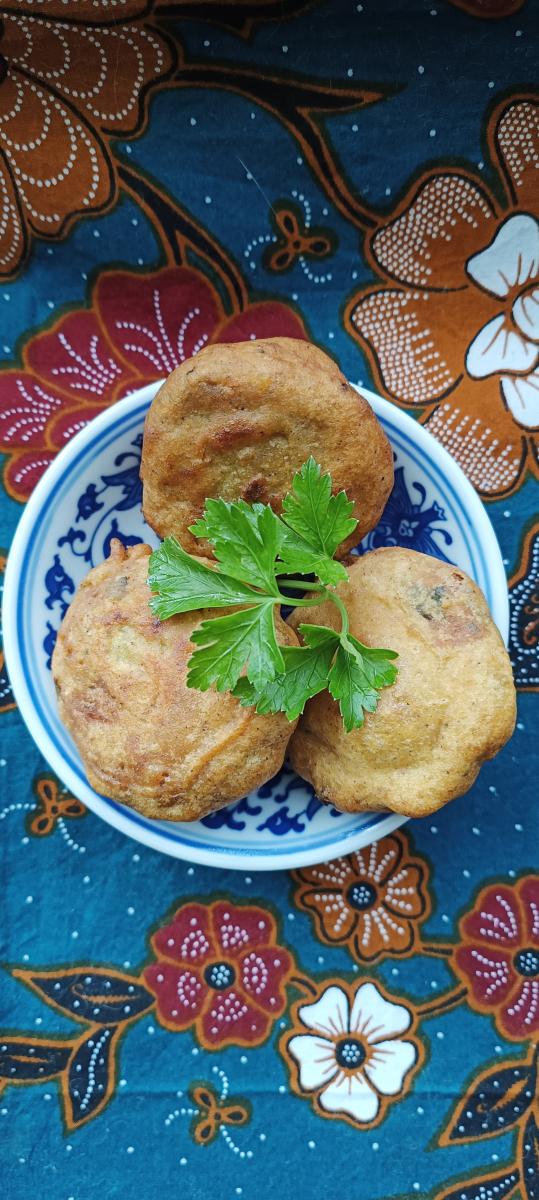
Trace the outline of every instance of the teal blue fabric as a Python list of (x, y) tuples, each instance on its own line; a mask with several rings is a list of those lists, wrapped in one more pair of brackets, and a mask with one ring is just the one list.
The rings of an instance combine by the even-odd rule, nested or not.
[[(520, 693), (515, 736), (467, 794), (434, 816), (408, 823), (394, 841), (415, 901), (405, 953), (390, 941), (367, 958), (351, 932), (337, 943), (305, 896), (317, 890), (309, 874), (222, 872), (166, 858), (123, 837), (74, 803), (34, 747), (4, 682), (1, 694), (2, 952), (0, 1067), (4, 1187), (11, 1200), (25, 1200), (36, 1191), (49, 1200), (98, 1200), (104, 1197), (184, 1195), (191, 1200), (348, 1195), (366, 1200), (516, 1197), (531, 1200), (539, 1195), (536, 1128), (532, 1111), (539, 1000), (539, 926), (535, 904), (539, 824), (537, 809), (537, 495), (532, 420), (513, 430), (519, 447), (529, 437), (529, 458), (505, 491), (483, 493), (512, 585), (511, 651)], [(65, 390), (56, 372), (58, 343), (38, 341), (75, 312), (81, 331), (96, 314), (111, 342), (123, 393), (153, 376), (119, 354), (100, 289), (106, 272), (126, 272), (125, 306), (154, 272), (186, 268), (195, 288), (215, 288), (218, 319), (237, 338), (246, 318), (259, 336), (300, 328), (337, 358), (349, 379), (378, 389), (426, 421), (439, 403), (433, 392), (418, 407), (372, 367), (377, 350), (352, 324), (353, 303), (372, 288), (409, 286), (382, 274), (368, 248), (373, 230), (388, 227), (415, 179), (459, 170), (496, 199), (496, 223), (530, 209), (529, 193), (509, 200), (492, 144), (494, 113), (533, 99), (538, 20), (536, 5), (463, 3), (302, 3), (282, 4), (134, 4), (118, 19), (127, 36), (146, 28), (168, 48), (169, 66), (159, 74), (147, 63), (136, 128), (84, 116), (102, 148), (99, 169), (115, 180), (102, 212), (92, 209), (47, 239), (21, 193), (29, 250), (1, 283), (0, 433), (5, 454), (0, 506), (1, 542), (7, 551), (26, 497), (22, 460), (36, 476), (59, 447), (57, 412), (85, 420), (115, 395)], [(212, 914), (221, 898), (271, 921), (286, 977), (263, 1035), (252, 1044), (209, 1044), (198, 1023), (173, 1029), (152, 963), (160, 962), (157, 931), (191, 903)], [(335, 986), (352, 996), (368, 979), (391, 1004), (407, 1008), (415, 1061), (392, 1095), (378, 1093), (378, 1114), (366, 1121), (324, 1109), (323, 1087), (302, 1087), (288, 1035), (309, 1036), (300, 1011)], [(480, 920), (500, 931), (499, 893), (512, 915), (499, 951), (511, 980), (508, 995), (488, 1001), (474, 988), (465, 949), (481, 944)], [(12, 410), (23, 414), (21, 378), (37, 381), (49, 398), (44, 432), (33, 408), (28, 443), (12, 430)], [(95, 13), (53, 3), (49, 19), (106, 40)], [(57, 99), (62, 81), (43, 80), (53, 58), (46, 30), (35, 74)], [(17, 63), (8, 40), (0, 110), (8, 112)], [(499, 372), (492, 375), (489, 421), (506, 420)], [(112, 60), (106, 104), (113, 105), (122, 58)], [(518, 1001), (530, 1019), (517, 1028), (509, 1011)], [(345, 869), (365, 881), (370, 872), (351, 858)], [(40, 23), (39, 4), (23, 8)], [(87, 51), (77, 42), (81, 73)]]

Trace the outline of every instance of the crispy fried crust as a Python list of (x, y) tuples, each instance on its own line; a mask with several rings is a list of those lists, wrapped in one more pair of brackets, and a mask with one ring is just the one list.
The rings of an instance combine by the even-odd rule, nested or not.
[[(309, 702), (288, 749), (295, 770), (312, 783), (321, 798), (346, 811), (389, 809), (412, 817), (431, 813), (471, 787), (483, 762), (493, 757), (511, 736), (515, 721), (515, 692), (509, 659), (480, 589), (460, 570), (433, 558), (402, 548), (383, 548), (359, 558), (349, 570), (350, 582), (338, 587), (349, 611), (351, 632), (364, 644), (391, 648), (399, 653), (397, 682), (382, 692), (376, 713), (366, 714), (364, 728), (345, 734), (338, 708), (326, 691)], [(313, 609), (304, 608), (290, 617), (291, 626), (307, 621), (337, 626), (335, 607), (329, 603)]]
[(275, 338), (257, 341), (209, 346), (174, 370), (155, 397), (146, 420), (141, 472), (144, 484), (143, 506), (145, 518), (161, 537), (175, 534), (189, 552), (211, 554), (211, 547), (194, 539), (187, 529), (201, 515), (206, 497), (267, 502), (278, 512), (295, 473), (311, 453), (332, 476), (335, 492), (344, 489), (355, 504), (358, 531), (340, 547), (343, 554), (378, 523), (393, 484), (393, 465), (390, 444), (366, 400), (353, 390), (334, 362), (316, 347), (298, 339)]
[[(218, 613), (181, 614), (161, 623), (149, 610), (147, 576), (150, 547), (140, 544), (126, 551), (118, 541), (113, 541), (110, 558), (90, 571), (79, 588), (61, 626), (53, 657), (53, 675), (57, 690), (60, 716), (78, 747), (91, 785), (100, 793), (131, 806), (148, 817), (184, 821), (194, 820), (233, 801), (264, 783), (281, 767), (294, 724), (283, 715), (258, 716), (253, 709), (242, 708), (232, 696), (211, 691), (203, 693), (186, 687), (187, 661), (193, 649), (189, 636), (202, 617)], [(296, 644), (296, 635), (281, 621), (277, 632), (282, 643)]]

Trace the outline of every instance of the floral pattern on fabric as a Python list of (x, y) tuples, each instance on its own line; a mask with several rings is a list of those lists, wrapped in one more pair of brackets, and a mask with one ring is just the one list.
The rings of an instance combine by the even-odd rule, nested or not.
[[(0, 239), (0, 275), (10, 275), (21, 265), (33, 233), (48, 238), (61, 236), (75, 216), (104, 209), (116, 196), (115, 174), (107, 138), (139, 133), (144, 121), (146, 92), (169, 75), (174, 57), (168, 42), (158, 31), (136, 19), (148, 8), (144, 0), (131, 3), (119, 24), (112, 8), (96, 17), (96, 6), (87, 4), (84, 19), (71, 20), (64, 3), (44, 11), (42, 2), (24, 4), (24, 11), (16, 4), (11, 12), (4, 10), (0, 45), (4, 67), (0, 87), (0, 175), (4, 209)], [(118, 73), (114, 66), (121, 56), (123, 69)]]
[(286, 207), (279, 207), (272, 212), (276, 238), (274, 245), (267, 250), (265, 256), (265, 265), (269, 271), (280, 272), (288, 270), (298, 261), (305, 268), (308, 259), (321, 260), (331, 254), (334, 248), (334, 239), (329, 231), (322, 228), (312, 228), (309, 216), (303, 220), (297, 205), (290, 204)]
[(265, 910), (253, 907), (239, 907), (222, 900), (205, 909), (201, 904), (188, 904), (179, 909), (171, 923), (158, 931), (151, 940), (158, 961), (145, 969), (144, 979), (156, 996), (159, 1020), (169, 1029), (180, 1030), (196, 1024), (197, 1038), (204, 1046), (253, 1045), (265, 1040), (276, 1018), (283, 1012), (286, 1002), (284, 988), (293, 967), (293, 957), (276, 941), (277, 931), (273, 916)]
[(351, 332), (365, 344), (379, 388), (402, 405), (419, 406), (430, 431), (452, 453), (477, 489), (488, 497), (511, 492), (518, 484), (526, 468), (536, 466), (536, 430), (539, 425), (539, 231), (536, 178), (539, 161), (539, 106), (533, 97), (521, 97), (499, 107), (490, 120), (487, 133), (492, 161), (496, 166), (505, 199), (502, 205), (478, 178), (452, 168), (425, 172), (386, 224), (371, 234), (366, 249), (375, 271), (384, 278), (384, 284), (355, 296), (346, 309)]
[(285, 303), (268, 301), (253, 303), (242, 313), (226, 318), (218, 293), (197, 271), (177, 266), (146, 274), (116, 271), (102, 273), (94, 286), (91, 307), (63, 315), (53, 328), (30, 338), (23, 353), (23, 368), (0, 373), (0, 449), (9, 456), (4, 475), (5, 485), (13, 498), (24, 501), (60, 448), (103, 408), (140, 387), (167, 374), (207, 344), (279, 335), (302, 338), (307, 335), (301, 319)]
[(340, 984), (333, 984), (323, 991), (314, 1003), (296, 1005), (294, 1012), (294, 1035), (283, 1039), (283, 1049), (295, 1066), (293, 1088), (301, 1095), (310, 1095), (320, 1115), (340, 1117), (354, 1125), (371, 1127), (383, 1119), (387, 1105), (404, 1094), (410, 1085), (412, 1072), (421, 1060), (420, 1046), (410, 1034), (413, 1016), (408, 1008), (387, 998), (374, 982), (361, 982), (354, 991)]
[[(206, 1083), (201, 1085), (193, 1085), (189, 1090), (189, 1097), (197, 1107), (194, 1111), (194, 1119), (192, 1129), (192, 1136), (197, 1145), (210, 1145), (223, 1130), (225, 1126), (237, 1127), (245, 1124), (249, 1121), (251, 1113), (251, 1106), (244, 1098), (228, 1097), (227, 1091), (218, 1096), (211, 1084)], [(227, 1142), (232, 1141), (228, 1135)], [(233, 1150), (237, 1149), (233, 1143)]]
[(455, 968), (461, 977), (471, 988), (469, 1003), (480, 1011), (491, 1012), (501, 1033), (507, 1038), (515, 1040), (531, 1037), (539, 1032), (539, 880), (534, 876), (525, 876), (512, 888), (500, 885), (483, 889), (479, 895), (473, 910), (462, 919), (460, 928), (463, 944), (455, 952)]
[[(532, 473), (537, 471), (537, 96), (518, 82), (533, 79), (534, 6), (515, 0), (436, 0), (405, 15), (392, 3), (323, 5), (313, 0), (110, 0), (4, 0), (0, 52), (0, 270), (3, 319), (0, 424), (6, 486), (1, 505), (9, 534), (43, 469), (77, 430), (107, 405), (165, 373), (209, 341), (271, 335), (310, 336), (338, 360), (350, 379), (378, 388), (417, 415), (461, 463), (489, 506), (512, 582), (511, 653), (520, 690), (537, 689), (537, 534)], [(278, 872), (259, 877), (255, 904), (253, 876), (234, 875), (226, 901), (215, 871), (173, 862), (128, 841), (89, 813), (44, 768), (16, 710), (3, 714), (0, 766), (6, 961), (5, 1026), (0, 1042), (5, 1191), (24, 1200), (42, 1177), (52, 1200), (79, 1195), (82, 1164), (88, 1197), (135, 1188), (151, 1200), (170, 1188), (170, 1165), (182, 1193), (230, 1194), (295, 1196), (306, 1162), (313, 1193), (351, 1189), (408, 1200), (538, 1200), (539, 1158), (533, 848), (536, 759), (531, 695), (522, 695), (514, 740), (464, 800), (414, 826), (414, 846), (402, 829), (375, 848), (294, 872), (293, 882)], [(413, 487), (407, 498), (398, 467), (395, 498), (408, 515), (402, 529), (416, 549), (452, 556), (441, 509)], [(214, 958), (179, 960), (158, 917), (174, 899), (171, 938), (189, 909)], [(110, 540), (94, 536), (107, 494), (95, 480), (80, 494), (81, 554), (106, 554)], [(277, 795), (256, 800), (277, 840), (290, 832), (287, 772)], [(70, 601), (73, 584), (58, 561), (45, 579), (48, 598), (58, 615)], [(141, 502), (136, 441), (121, 471), (126, 510)], [(248, 800), (214, 816), (232, 840), (244, 819)], [(249, 945), (223, 946), (224, 911), (247, 933)], [(368, 547), (395, 542), (391, 502)], [(257, 943), (251, 920), (268, 921), (268, 941)], [(300, 819), (307, 827), (316, 802), (310, 795)], [(185, 983), (183, 1025), (174, 1000)], [(242, 1007), (254, 1015), (242, 1042)], [(14, 704), (3, 670), (3, 708)], [(233, 986), (239, 1008), (222, 1001)], [(282, 919), (285, 947), (269, 902)], [(394, 854), (382, 868), (384, 843)]]
[(41, 777), (34, 781), (34, 787), (38, 803), (37, 808), (30, 815), (28, 819), (28, 827), (29, 833), (37, 837), (42, 837), (50, 835), (59, 823), (61, 825), (67, 819), (79, 818), (85, 816), (87, 811), (82, 803), (72, 795), (61, 791), (56, 780), (49, 777)]
[[(494, 1195), (509, 1195), (521, 1178), (530, 1197), (530, 1176), (536, 1169), (536, 1129), (533, 1105), (537, 1081), (537, 1005), (535, 988), (539, 971), (539, 880), (529, 874), (510, 886), (501, 881), (483, 890), (461, 924), (462, 943), (417, 941), (416, 952), (443, 958), (461, 981), (422, 1000), (390, 991), (378, 978), (348, 978), (330, 973), (315, 979), (280, 941), (275, 919), (266, 907), (219, 898), (185, 902), (150, 938), (154, 960), (137, 972), (87, 964), (65, 967), (12, 969), (12, 975), (61, 1016), (77, 1023), (77, 1031), (62, 1040), (48, 1034), (4, 1032), (0, 1038), (0, 1088), (58, 1081), (66, 1129), (73, 1131), (100, 1115), (115, 1093), (118, 1050), (125, 1034), (153, 1011), (164, 1032), (193, 1031), (193, 1055), (239, 1045), (254, 1052), (278, 1024), (284, 1030), (270, 1052), (278, 1051), (288, 1071), (290, 1087), (299, 1098), (309, 1100), (315, 1115), (365, 1130), (382, 1124), (393, 1105), (405, 1100), (424, 1061), (422, 1023), (435, 1016), (441, 1037), (440, 1018), (466, 1001), (481, 1012), (492, 1012), (505, 1038), (523, 1041), (520, 1058), (503, 1057), (472, 1079), (466, 1093), (448, 1114), (438, 1140), (445, 1147), (492, 1137), (513, 1129), (519, 1134), (512, 1160), (502, 1172), (482, 1172), (443, 1191), (444, 1200), (476, 1200), (492, 1186)], [(165, 1120), (167, 1128), (183, 1115), (192, 1118), (190, 1132), (196, 1147), (223, 1140), (229, 1150), (246, 1160), (254, 1152), (240, 1148), (229, 1130), (249, 1123), (254, 1108), (246, 1098), (230, 1096), (228, 1075), (217, 1064), (211, 1069), (221, 1082), (219, 1092), (208, 1082), (194, 1081), (188, 1088), (189, 1106), (175, 1107)], [(416, 866), (400, 838), (395, 871), (395, 837), (385, 839), (378, 858), (363, 866), (361, 880), (383, 876), (387, 885), (403, 869)], [(290, 990), (300, 994), (284, 1017)]]
[(373, 843), (370, 847), (324, 864), (299, 870), (292, 874), (299, 885), (294, 898), (298, 906), (313, 915), (318, 936), (329, 943), (346, 943), (356, 960), (374, 961), (386, 954), (408, 954), (414, 945), (419, 922), (426, 919), (431, 908), (426, 886), (428, 875), (426, 864), (410, 854), (407, 834), (397, 833)]

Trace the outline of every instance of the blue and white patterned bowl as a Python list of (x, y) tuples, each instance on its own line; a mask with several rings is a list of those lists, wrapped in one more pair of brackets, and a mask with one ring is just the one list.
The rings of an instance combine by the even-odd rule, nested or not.
[[(257, 792), (202, 821), (185, 824), (151, 820), (98, 794), (89, 786), (77, 750), (58, 717), (49, 663), (58, 627), (77, 586), (89, 569), (108, 554), (111, 537), (119, 537), (128, 545), (144, 540), (155, 546), (157, 539), (142, 519), (139, 466), (144, 416), (159, 385), (154, 383), (108, 409), (74, 437), (49, 468), (29, 500), (15, 536), (6, 571), (4, 602), (5, 651), (14, 692), (22, 715), (41, 752), (71, 792), (112, 825), (153, 848), (184, 859), (219, 867), (257, 870), (295, 867), (324, 860), (368, 844), (401, 824), (404, 818), (390, 814), (342, 814), (318, 801), (310, 786), (286, 769)], [(481, 587), (504, 638), (508, 629), (508, 602), (505, 575), (497, 541), (483, 506), (458, 466), (428, 433), (409, 416), (372, 393), (363, 391), (386, 430), (395, 454), (396, 483), (380, 524), (363, 542), (357, 553), (383, 545), (404, 545), (445, 559), (464, 569)]]

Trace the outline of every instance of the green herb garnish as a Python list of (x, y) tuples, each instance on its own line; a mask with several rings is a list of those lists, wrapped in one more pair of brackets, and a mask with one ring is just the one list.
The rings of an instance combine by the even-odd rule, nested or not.
[[(333, 558), (338, 547), (354, 530), (358, 522), (351, 517), (353, 506), (343, 491), (333, 496), (331, 479), (311, 457), (294, 477), (291, 493), (284, 498), (282, 518), (267, 505), (207, 499), (203, 515), (190, 529), (194, 536), (211, 542), (217, 561), (213, 569), (185, 551), (175, 537), (168, 537), (150, 557), (148, 581), (152, 592), (150, 608), (162, 621), (177, 613), (213, 608), (232, 608), (232, 612), (202, 621), (190, 637), (196, 648), (189, 660), (187, 686), (203, 691), (213, 686), (219, 691), (230, 691), (245, 706), (255, 706), (260, 714), (283, 711), (291, 721), (301, 714), (308, 699), (327, 688), (339, 705), (346, 731), (362, 726), (365, 712), (375, 711), (380, 689), (393, 683), (397, 674), (394, 651), (366, 647), (350, 634), (347, 610), (334, 585), (349, 578), (345, 566)], [(341, 631), (311, 624), (300, 624), (303, 647), (278, 646), (275, 633), (274, 610), (282, 605), (310, 606), (330, 599), (340, 611)], [(293, 600), (281, 591), (280, 578), (291, 575), (316, 577), (316, 581), (299, 579), (293, 585), (309, 596)]]

